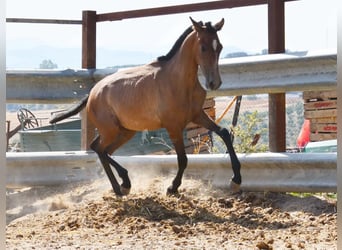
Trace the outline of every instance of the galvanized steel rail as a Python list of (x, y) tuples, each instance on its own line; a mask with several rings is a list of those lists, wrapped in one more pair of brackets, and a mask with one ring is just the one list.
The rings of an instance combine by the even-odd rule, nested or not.
[(208, 94), (215, 96), (227, 96), (269, 93), (282, 93), (295, 91), (328, 90), (332, 90), (336, 89), (337, 75), (337, 68), (336, 63), (337, 57), (334, 51), (329, 53), (322, 53), (312, 54), (308, 53), (303, 56), (298, 56), (283, 54), (272, 54), (268, 55), (247, 57), (231, 59), (224, 59), (220, 60), (220, 70), (223, 83), (221, 87), (216, 91)]
[[(279, 93), (293, 91), (318, 90), (332, 90), (336, 89), (337, 70), (336, 69), (336, 53), (332, 53), (298, 56), (279, 54), (257, 56), (234, 59), (224, 59), (220, 60), (220, 70), (223, 83), (220, 89), (208, 93), (209, 96), (226, 96), (243, 95), (267, 93)], [(118, 71), (114, 69), (77, 70), (69, 69), (65, 70), (7, 70), (6, 78), (7, 84), (6, 94), (7, 102), (63, 103), (72, 102), (81, 99), (84, 95), (88, 93), (93, 84), (107, 75)]]
[[(301, 192), (336, 192), (337, 187), (336, 176), (337, 171), (336, 167), (337, 163), (336, 153), (252, 153), (250, 154), (237, 154), (242, 166), (241, 173), (243, 177), (243, 183), (241, 187), (244, 190), (262, 191)], [(95, 153), (82, 151), (73, 152), (6, 153), (7, 163), (7, 186), (21, 186), (60, 185), (69, 182), (91, 180), (101, 175), (102, 168)], [(188, 155), (189, 160), (185, 175), (189, 177), (209, 181), (214, 186), (228, 188), (232, 173), (228, 154), (210, 154), (208, 155)], [(164, 175), (175, 176), (177, 168), (177, 162), (176, 155), (146, 156), (115, 156), (115, 159), (128, 169), (130, 175), (133, 179), (153, 177)]]

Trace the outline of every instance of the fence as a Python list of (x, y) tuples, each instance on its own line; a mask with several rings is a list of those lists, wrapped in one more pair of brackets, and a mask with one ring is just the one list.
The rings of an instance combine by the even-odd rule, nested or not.
[[(281, 53), (285, 52), (285, 26), (284, 17), (285, 2), (288, 0), (278, 1), (256, 0), (229, 0), (225, 1), (219, 1), (182, 5), (156, 8), (126, 11), (110, 13), (98, 14), (94, 11), (84, 11), (82, 18), (82, 67), (88, 69), (96, 69), (96, 22), (123, 20), (121, 19), (146, 17), (150, 16), (163, 15), (182, 13), (193, 11), (199, 11), (230, 8), (267, 4), (268, 8), (268, 50), (270, 54), (277, 53)], [(285, 151), (285, 93), (269, 93), (269, 101), (272, 107), (269, 114), (270, 120), (269, 124), (270, 150), (276, 152)], [(95, 134), (93, 126), (89, 123), (87, 118), (82, 119), (82, 149), (88, 149), (91, 141)], [(10, 18), (6, 21), (19, 22), (26, 22), (68, 24), (68, 20), (50, 20), (28, 19), (13, 19)], [(79, 20), (71, 24), (80, 24)]]
[[(166, 14), (247, 6), (262, 4), (268, 4), (269, 53), (281, 53), (285, 52), (284, 35), (284, 1), (250, 0), (228, 0), (179, 6), (103, 14), (98, 15), (95, 11), (84, 11), (82, 22), (83, 35), (82, 44), (82, 66), (87, 70), (61, 72), (57, 71), (45, 72), (45, 76), (40, 72), (8, 72), (7, 79), (7, 100), (12, 101), (22, 98), (27, 101), (31, 98), (45, 102), (51, 98), (54, 102), (75, 100), (89, 90), (97, 74), (102, 77), (106, 74), (96, 70), (96, 23), (99, 22)], [(241, 61), (225, 60), (220, 61), (220, 69), (222, 76), (223, 84), (219, 91), (211, 92), (211, 96), (241, 95), (261, 93), (268, 93), (270, 106), (269, 124), (270, 146), (271, 151), (285, 151), (285, 92), (290, 91), (321, 90), (334, 90), (336, 86), (336, 54), (331, 53), (324, 55), (309, 55), (301, 57), (295, 57), (284, 55), (273, 55), (263, 56), (254, 61), (249, 58), (238, 59)], [(336, 154), (320, 155), (314, 157), (310, 154), (299, 154), (295, 156), (289, 156), (285, 154), (271, 154), (271, 163), (261, 170), (257, 165), (253, 164), (260, 155), (251, 157), (241, 156), (246, 176), (251, 173), (244, 185), (251, 188), (255, 188), (256, 175), (265, 179), (258, 179), (259, 188), (271, 190), (279, 187), (277, 180), (286, 178), (287, 184), (281, 185), (287, 190), (291, 188), (299, 190), (336, 190)], [(33, 159), (33, 155), (23, 154), (20, 162), (17, 155), (8, 154), (7, 159), (9, 166), (8, 176), (16, 177), (15, 171), (24, 166), (23, 162)], [(93, 136), (94, 130), (84, 117), (82, 121), (83, 139), (82, 146), (85, 150)], [(222, 163), (209, 162), (198, 156), (192, 156), (197, 163), (215, 165), (219, 167), (224, 163), (225, 172), (228, 160), (224, 155)], [(50, 170), (57, 170), (59, 165), (54, 165), (51, 155), (44, 154), (40, 161), (48, 164)], [(37, 96), (16, 95), (18, 90), (24, 91), (28, 88), (37, 90)], [(19, 81), (28, 76), (38, 79), (40, 77), (45, 77), (45, 81), (38, 82), (34, 79), (29, 85)], [(66, 157), (62, 154), (63, 166), (69, 167), (78, 162), (77, 157), (72, 157), (72, 161), (65, 166)], [(262, 159), (257, 161), (262, 165), (268, 161), (266, 155), (261, 155)], [(141, 162), (140, 158), (127, 158), (126, 161)], [(42, 85), (46, 91), (46, 83), (49, 83), (49, 91), (39, 92)], [(62, 92), (66, 89), (76, 94), (67, 96)], [(158, 164), (167, 161), (166, 157), (157, 160)], [(77, 87), (81, 81), (83, 85), (82, 91)], [(10, 21), (25, 21), (24, 19), (18, 20), (6, 19)], [(307, 175), (308, 168), (312, 170), (311, 174)], [(290, 176), (300, 177), (297, 181)], [(51, 23), (60, 23), (57, 19)], [(329, 164), (324, 168), (322, 163)], [(86, 160), (87, 154), (81, 158)], [(30, 20), (30, 22), (37, 22), (37, 20)], [(283, 159), (294, 158), (288, 161)], [(223, 172), (218, 171), (219, 176)], [(316, 178), (322, 177), (321, 181)]]
[[(212, 93), (213, 95), (224, 96), (228, 94), (251, 94), (267, 92), (317, 90), (334, 90), (336, 86), (336, 53), (324, 55), (309, 55), (301, 57), (275, 56), (261, 56), (255, 61), (250, 58), (240, 59), (237, 63), (234, 58), (220, 63), (220, 69), (224, 83), (221, 89)], [(244, 179), (242, 188), (252, 190), (293, 191), (336, 191), (336, 154), (319, 154), (315, 155), (303, 153), (297, 154), (274, 154), (265, 154), (237, 155), (241, 161)], [(35, 185), (68, 181), (93, 178), (96, 173), (95, 169), (98, 164), (95, 159), (94, 155), (84, 152), (69, 152), (53, 153), (35, 155), (30, 153), (7, 153), (8, 179), (13, 185), (35, 183)], [(229, 177), (230, 171), (227, 156), (211, 155), (202, 156), (194, 155), (189, 157), (189, 174), (211, 179), (215, 185), (222, 185)], [(116, 159), (124, 164), (131, 165), (133, 173), (137, 162), (140, 168), (142, 161), (155, 162), (145, 171), (150, 171), (154, 168), (153, 173), (165, 173), (166, 167), (171, 171), (171, 166), (176, 164), (176, 160), (168, 156), (154, 158), (147, 155), (143, 160), (138, 157), (123, 157)], [(20, 93), (21, 89), (14, 89), (19, 85), (12, 84), (11, 79), (25, 79), (27, 73), (12, 72), (12, 78), (8, 75), (8, 91), (12, 90), (12, 93)], [(57, 81), (52, 77), (45, 77), (50, 84), (54, 84), (67, 88), (75, 82), (73, 77), (61, 77), (67, 82), (62, 86), (63, 81)], [(43, 91), (44, 95), (52, 95), (53, 102), (66, 100), (54, 91)], [(38, 176), (30, 182), (26, 177), (31, 178), (34, 171), (40, 171)], [(29, 88), (39, 90), (32, 81)], [(252, 85), (262, 84), (262, 87), (252, 88)], [(54, 76), (58, 78), (58, 72), (54, 71)], [(34, 72), (35, 77), (40, 78), (39, 74)], [(7, 98), (14, 98), (8, 94)], [(209, 169), (203, 166), (211, 166)], [(156, 167), (156, 165), (165, 167)]]
[[(272, 55), (267, 55), (220, 60), (219, 64), (221, 75), (223, 82), (220, 89), (208, 93), (208, 97), (219, 97), (239, 95), (246, 95), (291, 92), (297, 91), (301, 92), (306, 91), (323, 91), (336, 89), (336, 54), (333, 52), (326, 54), (317, 54), (313, 55), (309, 53), (303, 56), (283, 55), (284, 54)], [(28, 70), (24, 71), (16, 70), (7, 71), (7, 102), (48, 103), (70, 103), (78, 100), (88, 93), (94, 81), (96, 81), (116, 71), (107, 69), (85, 70), (54, 70)], [(243, 97), (242, 104), (247, 100)], [(226, 122), (225, 127), (230, 126)], [(216, 116), (221, 115), (217, 112)]]
[[(219, 64), (222, 81), (221, 87), (217, 90), (208, 92), (208, 97), (277, 93), (298, 91), (323, 90), (335, 90), (337, 77), (336, 64), (337, 57), (335, 52), (320, 54), (309, 54), (302, 56), (296, 56), (283, 54), (267, 55), (229, 59), (220, 59)], [(6, 73), (6, 79), (7, 85), (6, 94), (7, 102), (62, 103), (68, 103), (78, 100), (88, 93), (93, 83), (110, 74), (115, 72), (115, 69), (103, 69), (75, 70), (69, 69), (67, 70), (8, 70)]]

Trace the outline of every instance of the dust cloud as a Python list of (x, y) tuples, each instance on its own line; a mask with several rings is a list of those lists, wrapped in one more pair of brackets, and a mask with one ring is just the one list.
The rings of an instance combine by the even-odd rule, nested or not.
[[(78, 205), (86, 204), (90, 201), (99, 199), (105, 194), (113, 193), (110, 182), (103, 172), (91, 181), (81, 182), (71, 182), (66, 184), (55, 186), (41, 186), (35, 187), (7, 188), (6, 205), (6, 220), (7, 224), (19, 218), (30, 214), (67, 209), (71, 209)], [(153, 192), (166, 195), (166, 189), (171, 184), (176, 172), (176, 168), (173, 173), (167, 173), (161, 174), (157, 167), (150, 166), (147, 168), (128, 168), (132, 186), (130, 193), (141, 193), (150, 192), (152, 186)], [(185, 180), (179, 190), (191, 189), (190, 185)], [(112, 170), (120, 183), (121, 181), (114, 169)], [(127, 198), (129, 199), (129, 194)]]

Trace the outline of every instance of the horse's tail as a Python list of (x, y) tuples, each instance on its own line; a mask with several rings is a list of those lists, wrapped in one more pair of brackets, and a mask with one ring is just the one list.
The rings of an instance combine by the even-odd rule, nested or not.
[(86, 96), (75, 106), (66, 111), (66, 112), (55, 114), (53, 116), (49, 121), (50, 124), (52, 124), (70, 117), (77, 114), (78, 113), (86, 106), (88, 100), (88, 96)]

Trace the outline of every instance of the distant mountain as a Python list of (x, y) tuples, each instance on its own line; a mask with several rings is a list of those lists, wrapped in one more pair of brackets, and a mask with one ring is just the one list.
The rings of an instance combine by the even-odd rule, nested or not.
[(244, 57), (249, 55), (245, 52), (234, 52), (226, 54), (224, 58), (229, 58)]
[[(244, 50), (236, 46), (232, 46), (230, 45), (228, 46), (224, 46), (221, 53), (221, 58), (225, 58), (228, 56), (226, 55), (238, 53), (244, 52), (243, 51)], [(244, 53), (248, 54), (249, 53), (245, 52)]]
[[(50, 60), (54, 63), (57, 64), (59, 69), (69, 68), (76, 69), (81, 68), (81, 48), (58, 48), (43, 46), (39, 47), (20, 49), (15, 49), (11, 48), (6, 50), (6, 66), (8, 69), (18, 68), (37, 69), (43, 60)], [(123, 51), (98, 48), (97, 51), (97, 68), (104, 68), (122, 65), (142, 64), (147, 63), (155, 59), (160, 54), (155, 54), (136, 51)]]
[(57, 64), (58, 68), (62, 69), (65, 68), (81, 68), (81, 50), (74, 48), (55, 48), (43, 46), (38, 47), (19, 49), (6, 49), (6, 68), (26, 68), (37, 69), (44, 59), (51, 60), (52, 62)]
[(124, 51), (105, 49), (101, 48), (97, 50), (98, 69), (99, 68), (103, 68), (117, 66), (126, 65), (130, 65), (145, 64), (150, 62), (154, 60), (164, 52), (156, 53), (150, 53), (139, 51)]
[[(18, 68), (31, 69), (38, 69), (43, 60), (50, 60), (57, 65), (59, 69), (71, 68), (72, 69), (81, 69), (81, 48), (59, 48), (46, 46), (32, 47), (25, 47), (18, 49), (14, 46), (8, 45), (6, 52), (6, 65), (8, 69)], [(148, 63), (167, 52), (167, 49), (166, 51), (151, 53), (139, 51), (127, 51), (102, 48), (97, 48), (97, 68), (104, 68), (125, 65), (135, 65)], [(224, 46), (221, 56), (222, 58), (229, 54), (235, 53), (243, 51), (239, 48), (234, 46)]]

